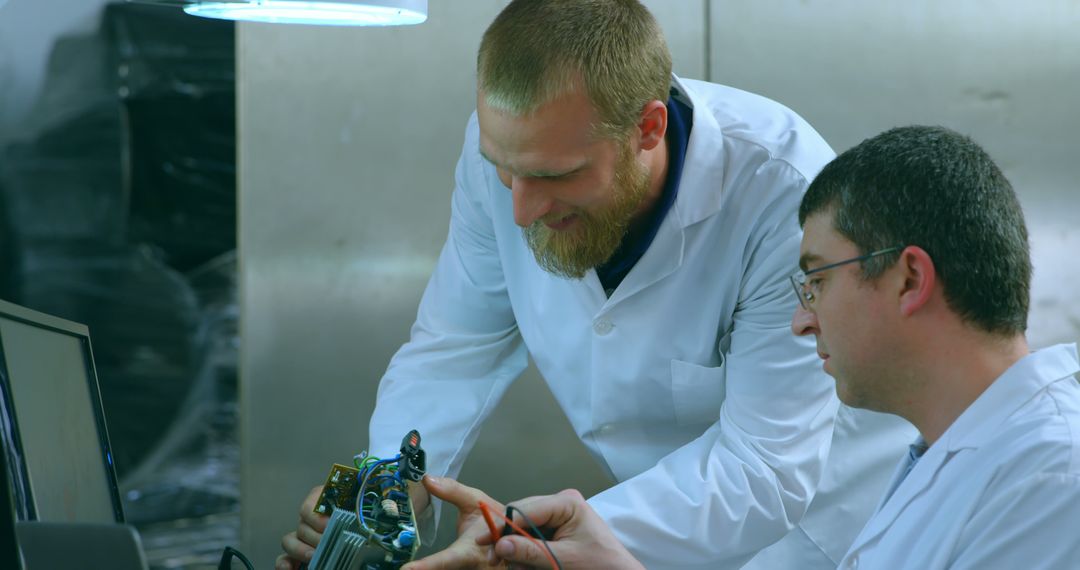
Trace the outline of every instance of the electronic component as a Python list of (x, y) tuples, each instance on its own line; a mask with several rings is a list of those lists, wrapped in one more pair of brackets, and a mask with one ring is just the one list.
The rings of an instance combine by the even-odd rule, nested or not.
[(420, 446), (420, 436), (417, 430), (411, 430), (403, 440), (400, 448), (401, 456), (399, 467), (402, 473), (402, 476), (417, 482), (421, 480), (426, 470), (426, 454)]
[(359, 470), (354, 468), (339, 464), (333, 464), (315, 509), (317, 513), (329, 515), (334, 507), (349, 510), (353, 509), (360, 481), (358, 478)]
[(415, 516), (407, 486), (407, 481), (421, 481), (426, 469), (426, 455), (420, 444), (420, 434), (414, 429), (403, 438), (399, 456), (381, 459), (363, 453), (354, 458), (356, 468), (335, 464), (331, 469), (314, 511), (331, 517), (309, 565), (310, 570), (396, 570), (414, 558), (420, 544)]

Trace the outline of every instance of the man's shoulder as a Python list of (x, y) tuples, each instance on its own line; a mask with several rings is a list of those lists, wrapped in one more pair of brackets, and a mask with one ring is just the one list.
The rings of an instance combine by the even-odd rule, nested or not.
[(1040, 473), (1057, 473), (1080, 476), (1080, 388), (1073, 379), (1068, 379), (1049, 386), (1021, 407), (1005, 421), (998, 433), (984, 444), (982, 452), (994, 457), (1000, 469), (1014, 477), (1025, 477)]
[[(736, 151), (758, 149), (767, 152), (770, 159), (787, 162), (809, 180), (835, 155), (830, 146), (812, 126), (792, 109), (767, 97), (729, 86), (697, 80), (678, 79), (695, 109), (695, 115), (707, 114), (706, 128), (715, 129), (724, 138), (725, 148)], [(695, 121), (695, 129), (703, 121)]]
[(457, 175), (460, 189), (464, 190), (471, 194), (482, 196), (486, 194), (487, 186), (487, 181), (483, 173), (485, 161), (480, 151), (480, 133), (477, 112), (473, 111), (469, 117), (465, 126), (462, 147), (457, 167)]
[(472, 151), (479, 155), (479, 127), (478, 114), (475, 109), (470, 115), (466, 123), (464, 135), (465, 151)]

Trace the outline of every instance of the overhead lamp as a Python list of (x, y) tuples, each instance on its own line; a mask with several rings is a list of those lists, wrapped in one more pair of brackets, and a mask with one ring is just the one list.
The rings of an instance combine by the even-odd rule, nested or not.
[(179, 6), (188, 14), (210, 18), (255, 22), (354, 26), (391, 26), (420, 24), (427, 20), (427, 0), (187, 0), (129, 0), (138, 3), (161, 4)]

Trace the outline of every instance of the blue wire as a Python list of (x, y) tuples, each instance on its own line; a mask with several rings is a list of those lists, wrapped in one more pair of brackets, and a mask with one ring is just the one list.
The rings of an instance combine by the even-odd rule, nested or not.
[[(403, 456), (399, 454), (395, 458), (377, 461), (369, 465), (367, 469), (358, 473), (357, 477), (360, 487), (358, 491), (358, 500), (361, 506), (357, 510), (359, 520), (362, 528), (367, 528), (366, 522), (363, 515), (363, 510), (364, 492), (367, 486), (366, 481), (370, 474), (374, 472), (380, 465), (384, 465), (400, 461)], [(380, 475), (379, 478), (392, 477), (392, 475)]]

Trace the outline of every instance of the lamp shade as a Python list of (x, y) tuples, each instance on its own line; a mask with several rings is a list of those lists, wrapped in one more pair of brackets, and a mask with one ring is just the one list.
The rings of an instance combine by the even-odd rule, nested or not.
[(180, 5), (186, 13), (203, 17), (232, 20), (277, 23), (359, 26), (390, 26), (419, 24), (427, 20), (427, 0), (128, 0), (140, 3)]

